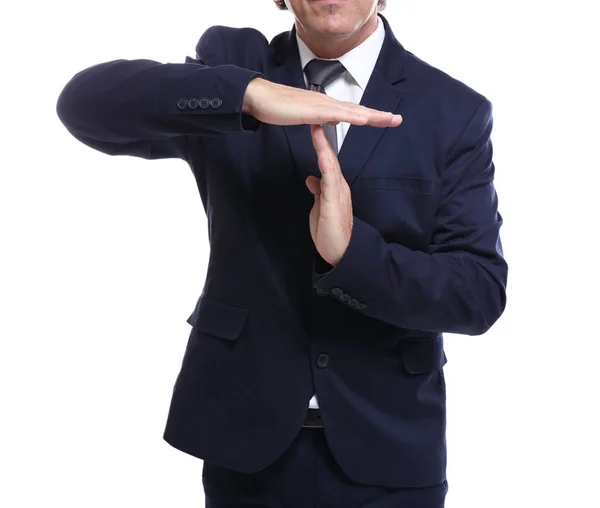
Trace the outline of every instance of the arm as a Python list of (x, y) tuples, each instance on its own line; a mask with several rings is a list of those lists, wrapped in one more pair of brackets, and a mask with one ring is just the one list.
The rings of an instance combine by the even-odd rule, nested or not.
[(258, 62), (268, 48), (268, 40), (259, 32), (251, 28), (237, 29), (215, 26), (204, 32), (196, 47), (197, 59), (187, 58), (184, 64), (164, 64), (151, 60), (115, 60), (90, 67), (78, 73), (67, 83), (59, 97), (56, 107), (57, 115), (72, 135), (90, 147), (111, 155), (128, 155), (151, 159), (174, 157), (186, 159), (189, 136), (223, 135), (257, 129), (261, 122), (282, 125), (340, 122), (391, 128), (400, 124), (401, 116), (338, 101), (323, 94), (270, 82), (260, 73), (234, 65), (213, 65), (241, 47)]
[[(256, 129), (259, 123), (242, 112), (242, 103), (249, 81), (262, 74), (230, 65), (208, 67), (202, 63), (164, 64), (155, 61), (141, 60), (116, 60), (92, 66), (76, 74), (65, 86), (58, 99), (56, 109), (59, 118), (72, 135), (88, 146), (110, 155), (128, 155), (151, 159), (171, 157), (186, 158), (187, 135), (217, 135)], [(189, 99), (219, 99), (204, 109)]]
[(474, 113), (462, 135), (448, 155), (436, 221), (429, 252), (414, 251), (399, 244), (387, 243), (377, 230), (357, 217), (353, 217), (351, 237), (346, 251), (333, 268), (323, 274), (315, 273), (314, 287), (334, 294), (340, 289), (354, 300), (353, 308), (369, 316), (399, 327), (432, 332), (442, 332), (478, 335), (487, 331), (503, 312), (506, 304), (507, 265), (503, 257), (499, 231), (503, 221), (497, 210), (497, 196), (493, 185), (494, 169), (490, 136), (492, 128), (492, 106), (486, 99)]

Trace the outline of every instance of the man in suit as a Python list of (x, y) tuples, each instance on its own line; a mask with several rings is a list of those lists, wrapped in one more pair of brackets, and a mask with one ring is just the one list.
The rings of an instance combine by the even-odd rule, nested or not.
[(507, 269), (498, 232), (502, 223), (493, 182), (491, 103), (486, 98), (405, 50), (380, 12), (384, 0), (287, 0), (278, 4), (293, 11), (296, 26), (269, 42), (258, 30), (213, 26), (201, 36), (194, 57), (180, 64), (164, 64), (151, 60), (117, 60), (95, 65), (74, 75), (58, 98), (57, 113), (68, 130), (84, 144), (110, 155), (129, 155), (149, 159), (182, 158), (193, 171), (208, 219), (211, 250), (206, 283), (188, 322), (192, 327), (173, 395), (164, 437), (172, 446), (204, 460), (203, 478), (207, 507), (307, 507), (440, 508), (446, 496), (446, 427), (443, 332), (483, 335), (505, 310)]

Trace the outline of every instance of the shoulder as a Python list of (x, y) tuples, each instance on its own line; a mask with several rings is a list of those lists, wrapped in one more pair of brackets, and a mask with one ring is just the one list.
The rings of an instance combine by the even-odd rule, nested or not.
[(251, 28), (238, 28), (216, 25), (206, 30), (201, 36), (196, 46), (196, 58), (208, 65), (224, 65), (228, 64), (241, 65), (247, 68), (253, 68), (263, 59), (269, 49), (269, 43), (265, 36), (258, 30)]
[(407, 51), (407, 76), (412, 82), (412, 84), (425, 93), (431, 98), (436, 98), (463, 105), (473, 104), (476, 106), (488, 99), (485, 96), (458, 79), (421, 59), (414, 54)]
[(434, 129), (442, 131), (452, 139), (474, 121), (481, 129), (492, 124), (492, 103), (487, 97), (458, 79), (421, 59), (407, 50), (405, 91), (411, 98), (411, 102), (424, 118)]

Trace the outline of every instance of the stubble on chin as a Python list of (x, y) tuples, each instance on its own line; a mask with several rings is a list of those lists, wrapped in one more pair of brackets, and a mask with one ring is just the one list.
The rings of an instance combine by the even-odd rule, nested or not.
[(336, 16), (342, 16), (337, 5), (330, 4), (328, 7), (327, 18), (322, 18), (319, 23), (321, 30), (319, 30), (319, 35), (324, 38), (335, 38), (348, 36), (343, 28), (344, 23), (342, 19), (330, 19)]

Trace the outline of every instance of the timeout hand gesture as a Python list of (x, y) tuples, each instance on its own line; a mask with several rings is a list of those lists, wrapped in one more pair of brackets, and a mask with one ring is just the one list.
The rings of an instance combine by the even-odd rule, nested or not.
[(242, 111), (265, 123), (277, 125), (289, 125), (310, 124), (313, 144), (316, 151), (322, 178), (308, 177), (306, 183), (315, 200), (310, 216), (310, 230), (313, 241), (321, 257), (331, 265), (335, 266), (345, 253), (351, 237), (353, 222), (353, 215), (350, 189), (342, 173), (337, 156), (326, 137), (322, 126), (326, 124), (333, 125), (344, 122), (360, 126), (366, 125), (383, 128), (399, 126), (403, 118), (390, 112), (384, 112), (349, 102), (339, 101), (325, 94), (271, 82), (262, 78), (255, 78), (248, 84), (242, 106)]

